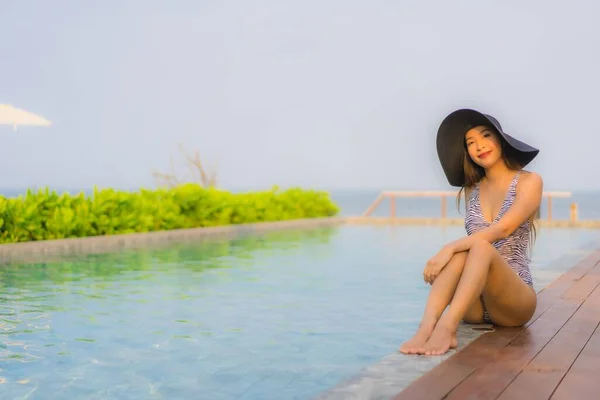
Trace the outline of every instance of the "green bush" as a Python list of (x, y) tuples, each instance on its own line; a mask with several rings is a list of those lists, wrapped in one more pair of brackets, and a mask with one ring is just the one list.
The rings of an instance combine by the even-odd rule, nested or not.
[(14, 198), (0, 197), (0, 243), (7, 243), (128, 233), (200, 227), (333, 216), (340, 212), (327, 193), (297, 188), (281, 191), (276, 187), (269, 191), (240, 193), (233, 193), (212, 188), (204, 188), (195, 184), (186, 184), (170, 189), (143, 190), (131, 192), (95, 188), (91, 197), (81, 193), (73, 195), (42, 189), (36, 192), (28, 191), (25, 195)]

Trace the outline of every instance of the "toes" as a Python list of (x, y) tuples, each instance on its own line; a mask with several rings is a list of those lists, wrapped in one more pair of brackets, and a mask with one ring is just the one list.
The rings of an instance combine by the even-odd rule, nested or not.
[(439, 356), (445, 354), (450, 349), (437, 349), (427, 348), (429, 349), (424, 349), (418, 354), (429, 356)]
[(424, 347), (401, 347), (397, 350), (401, 353), (404, 354), (424, 354), (425, 350), (426, 351)]

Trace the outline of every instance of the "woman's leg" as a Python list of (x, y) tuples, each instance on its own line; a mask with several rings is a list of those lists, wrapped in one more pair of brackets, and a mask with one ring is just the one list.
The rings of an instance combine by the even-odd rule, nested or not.
[(417, 331), (413, 337), (401, 345), (399, 351), (406, 354), (417, 354), (423, 347), (429, 338), (437, 322), (453, 297), (463, 270), (467, 256), (467, 252), (455, 253), (450, 261), (433, 282), (421, 322)]
[(465, 314), (462, 319), (464, 323), (471, 324), (485, 324), (484, 317), (484, 305), (483, 301), (481, 297), (478, 297), (473, 303), (469, 309)]
[(419, 354), (438, 355), (445, 353), (454, 344), (456, 331), (460, 322), (477, 299), (482, 296), (490, 317), (496, 325), (505, 326), (522, 326), (533, 316), (537, 303), (536, 292), (518, 276), (489, 242), (479, 241), (469, 250), (461, 277), (452, 300), (447, 311), (438, 321), (429, 339), (419, 351)]

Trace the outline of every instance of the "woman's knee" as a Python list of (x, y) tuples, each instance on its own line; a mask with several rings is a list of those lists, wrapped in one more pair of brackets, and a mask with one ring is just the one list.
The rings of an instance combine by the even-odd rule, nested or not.
[(465, 251), (461, 251), (463, 252), (458, 252), (453, 254), (451, 258), (451, 261), (458, 262), (463, 262), (465, 261), (467, 256), (467, 252)]
[(464, 267), (466, 260), (467, 256), (467, 252), (465, 251), (466, 252), (462, 252), (454, 253), (453, 255), (448, 263), (449, 266), (457, 267), (462, 269)]

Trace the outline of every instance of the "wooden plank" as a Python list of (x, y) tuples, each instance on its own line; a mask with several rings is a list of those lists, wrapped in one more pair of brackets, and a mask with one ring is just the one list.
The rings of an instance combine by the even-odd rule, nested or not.
[[(559, 298), (555, 297), (560, 291), (547, 292), (546, 296), (556, 299), (553, 306), (505, 348), (500, 351), (494, 363), (484, 367), (473, 374), (454, 389), (447, 398), (461, 399), (468, 395), (477, 398), (495, 398), (503, 392), (532, 360), (541, 357), (542, 366), (549, 358), (544, 351), (537, 355), (540, 351), (556, 340), (555, 344), (550, 346), (549, 351), (553, 358), (557, 355), (551, 351), (561, 351), (560, 346), (565, 347), (566, 355), (563, 362), (570, 365), (592, 333), (597, 324), (594, 318), (594, 313), (589, 311), (589, 306), (581, 310), (580, 307), (597, 287), (599, 282), (600, 267), (596, 260), (597, 254), (593, 254), (580, 264), (578, 269), (564, 275), (566, 282), (572, 281), (572, 286), (565, 285), (566, 291)], [(566, 373), (566, 369), (550, 370), (555, 375), (549, 375), (547, 382), (551, 388), (544, 398), (548, 398), (562, 377)], [(571, 343), (570, 349), (561, 343), (570, 338), (563, 335), (573, 334), (573, 331), (580, 331), (581, 336), (572, 338), (575, 340), (579, 339), (579, 343)], [(542, 322), (554, 308), (562, 310), (550, 321), (546, 323)], [(544, 392), (543, 388), (531, 387), (534, 391), (539, 389), (540, 393)], [(529, 372), (524, 379), (533, 375)], [(594, 305), (593, 299), (588, 304)], [(580, 279), (572, 279), (581, 275)], [(516, 390), (524, 386), (520, 384)], [(508, 393), (514, 395), (514, 390)], [(565, 334), (560, 333), (564, 329)]]
[[(443, 398), (459, 384), (479, 369), (487, 365), (496, 358), (503, 348), (526, 330), (522, 328), (498, 328), (493, 332), (482, 335), (466, 347), (435, 367), (430, 371), (419, 378), (397, 395), (393, 400), (410, 399), (434, 399)], [(551, 312), (545, 319), (553, 321), (556, 317), (556, 309), (546, 308), (532, 318), (531, 323), (543, 316), (547, 312)]]
[[(525, 329), (533, 323), (542, 315), (548, 310), (550, 309), (555, 302), (557, 297), (559, 297), (558, 293), (554, 297), (550, 297), (547, 292), (545, 296), (539, 296), (537, 300), (537, 304), (536, 309), (532, 318), (524, 325), (522, 329)], [(497, 327), (496, 330), (504, 329), (505, 328)]]
[(385, 191), (382, 193), (386, 196), (401, 197), (434, 197), (455, 196), (458, 194), (458, 191)]
[[(574, 313), (581, 302), (561, 298), (569, 289), (586, 275), (600, 261), (600, 251), (596, 251), (581, 261), (543, 290), (538, 294), (538, 305), (535, 313), (531, 320), (522, 328), (497, 328), (495, 332), (486, 333), (458, 352), (419, 378), (397, 395), (394, 399), (434, 399), (443, 398), (456, 387), (486, 366), (496, 362), (509, 343), (518, 341), (527, 344), (538, 343), (540, 348), (563, 326), (557, 321), (562, 317), (563, 324)], [(544, 333), (548, 336), (544, 343), (539, 336)], [(530, 326), (534, 334), (525, 329)], [(530, 360), (536, 353), (531, 353)], [(515, 351), (514, 347), (508, 353)]]
[[(533, 317), (523, 328), (504, 328), (498, 327), (495, 331), (482, 335), (462, 350), (435, 367), (430, 371), (417, 379), (403, 391), (396, 396), (394, 400), (409, 399), (434, 399), (443, 397), (462, 381), (479, 368), (488, 364), (498, 351), (507, 345), (525, 329), (551, 308), (563, 292), (549, 292), (538, 298), (538, 305)], [(565, 278), (565, 282), (572, 284), (572, 280)], [(583, 269), (575, 275), (583, 274)], [(600, 257), (600, 251), (597, 256)]]
[(364, 213), (363, 216), (366, 217), (370, 216), (371, 213), (375, 210), (385, 197), (383, 194), (380, 194), (374, 202), (369, 207)]
[(580, 300), (585, 299), (592, 293), (600, 281), (600, 269), (597, 264), (591, 271), (573, 285), (564, 293), (562, 297), (566, 299)]
[(572, 193), (570, 192), (561, 192), (558, 191), (554, 192), (544, 192), (542, 193), (542, 197), (553, 198), (551, 197), (568, 198), (572, 197)]
[(600, 262), (600, 251), (594, 251), (567, 271), (538, 293), (538, 298), (543, 298), (549, 295), (554, 298), (557, 294), (562, 296), (566, 289), (570, 288), (575, 283), (580, 280)]
[(488, 399), (495, 398), (502, 392), (521, 370), (548, 342), (562, 327), (578, 308), (580, 304), (575, 302), (561, 299), (546, 312), (505, 347), (498, 350), (486, 365), (476, 371), (458, 385), (448, 394), (447, 399)]
[[(494, 353), (504, 347), (527, 327), (547, 311), (557, 299), (546, 296), (538, 300), (538, 306), (534, 315), (525, 327), (519, 328), (498, 328), (493, 332), (482, 335), (466, 347), (416, 380), (402, 392), (393, 399), (428, 399), (441, 398), (449, 392), (459, 383), (479, 368), (487, 364)], [(557, 293), (556, 297), (561, 296)]]
[(600, 251), (594, 251), (575, 265), (545, 288), (540, 291), (537, 296), (537, 306), (536, 311), (531, 319), (524, 327), (530, 326), (533, 322), (556, 302), (556, 300), (566, 294), (574, 284), (578, 283), (580, 280), (600, 263)]
[[(518, 398), (524, 398), (529, 400), (542, 399), (548, 399), (552, 394), (596, 329), (600, 321), (600, 296), (590, 296), (565, 325), (550, 341), (543, 349), (523, 370), (498, 398), (505, 400), (510, 400)], [(595, 292), (600, 293), (596, 282)], [(588, 281), (594, 281), (591, 277)]]
[(410, 400), (441, 399), (459, 383), (483, 365), (487, 364), (494, 353), (496, 349), (504, 348), (521, 330), (520, 328), (511, 328), (484, 334), (478, 338), (462, 350), (435, 367), (430, 371), (419, 378), (393, 398), (396, 400)]
[[(598, 325), (593, 334), (555, 391), (551, 399), (561, 400), (582, 399), (597, 399), (600, 391), (600, 381), (598, 378), (598, 360), (600, 360), (600, 328)], [(600, 303), (600, 288), (597, 288), (588, 299), (593, 299), (595, 304)]]
[(600, 360), (600, 328), (597, 327), (594, 333), (554, 393), (551, 399), (556, 400), (570, 400), (575, 399), (579, 400), (594, 399), (598, 399), (600, 390), (600, 379), (598, 379), (598, 360)]

